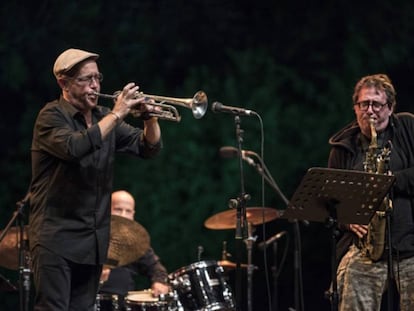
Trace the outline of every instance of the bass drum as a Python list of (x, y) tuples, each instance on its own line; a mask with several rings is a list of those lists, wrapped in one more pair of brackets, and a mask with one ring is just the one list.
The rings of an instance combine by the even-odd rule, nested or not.
[(235, 306), (232, 292), (224, 278), (224, 268), (218, 265), (217, 261), (200, 261), (184, 267), (169, 275), (171, 285), (178, 295), (178, 299), (184, 310), (192, 311), (201, 310), (205, 311), (226, 310), (231, 311), (235, 310)]
[(159, 297), (154, 297), (151, 290), (136, 291), (129, 292), (125, 299), (125, 310), (128, 311), (182, 311), (178, 307), (177, 302), (173, 294), (163, 295)]

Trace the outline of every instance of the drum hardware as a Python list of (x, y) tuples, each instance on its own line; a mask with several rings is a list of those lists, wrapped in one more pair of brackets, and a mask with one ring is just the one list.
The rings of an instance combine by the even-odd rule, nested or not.
[[(256, 241), (257, 237), (252, 235), (256, 225), (260, 225), (273, 220), (279, 217), (279, 211), (273, 208), (259, 207), (247, 207), (245, 210), (245, 221), (247, 225), (247, 236), (244, 240), (247, 250), (248, 257), (247, 269), (247, 282), (248, 288), (247, 297), (248, 311), (252, 310), (252, 289), (253, 271), (258, 268), (252, 264), (252, 252), (253, 246)], [(237, 221), (236, 222), (237, 214), (237, 209), (231, 209), (214, 215), (208, 218), (203, 225), (210, 229), (236, 229)], [(237, 273), (237, 264), (229, 263), (223, 260), (223, 264), (227, 264), (231, 267), (235, 268)], [(242, 286), (237, 282), (240, 282), (240, 269), (238, 280), (236, 280), (236, 286)], [(236, 294), (236, 295), (240, 293), (242, 289), (238, 288)], [(227, 255), (227, 251), (224, 249), (223, 254)], [(238, 266), (242, 267), (242, 263)], [(239, 305), (240, 301), (238, 301)]]
[(17, 292), (18, 290), (16, 286), (9, 281), (11, 280), (9, 280), (2, 275), (0, 273), (0, 292)]
[[(11, 270), (19, 270), (19, 246), (21, 241), (20, 227), (10, 227), (7, 232), (1, 231), (0, 235), (4, 233), (5, 234), (3, 239), (0, 243), (0, 266), (4, 267)], [(25, 226), (23, 233), (23, 241), (28, 241), (28, 226)], [(29, 256), (28, 252), (25, 256)]]
[(201, 256), (204, 251), (204, 250), (203, 246), (199, 245), (197, 248), (197, 257), (198, 261), (201, 261)]
[(105, 265), (111, 268), (122, 266), (133, 262), (141, 258), (150, 247), (150, 238), (148, 233), (144, 227), (137, 222), (118, 215), (111, 215), (111, 229), (107, 261)]
[(252, 310), (252, 291), (253, 275), (254, 267), (252, 263), (252, 251), (254, 243), (256, 242), (257, 236), (253, 236), (253, 231), (254, 233), (255, 229), (252, 223), (248, 222), (248, 235), (246, 239), (244, 241), (246, 245), (247, 251), (248, 260), (247, 281), (248, 288), (247, 290), (248, 306), (248, 310)]
[(232, 291), (225, 280), (223, 267), (219, 266), (216, 261), (200, 261), (179, 269), (169, 275), (170, 283), (172, 287), (176, 292), (179, 300), (184, 310), (189, 311), (196, 311), (201, 310), (205, 311), (226, 310), (234, 310), (235, 306)]
[(101, 294), (97, 294), (96, 298), (95, 307), (94, 311), (120, 311), (121, 309), (121, 302), (119, 296), (115, 294), (111, 294), (99, 293)]
[(177, 298), (176, 292), (171, 292), (167, 294), (161, 295), (157, 297), (154, 296), (151, 289), (146, 290), (138, 291), (130, 291), (125, 298), (125, 310), (128, 311), (182, 311), (181, 305)]
[[(228, 260), (228, 257), (231, 257), (231, 254), (227, 252), (227, 241), (223, 241), (222, 253), (222, 257), (220, 261), (218, 261), (218, 264), (224, 268), (226, 270), (231, 270), (236, 268), (237, 264), (233, 262)], [(242, 268), (246, 268), (249, 266), (246, 264), (241, 264), (240, 267)]]
[[(29, 310), (31, 278), (30, 280), (31, 272), (31, 259), (29, 250), (28, 233), (28, 227), (24, 225), (24, 211), (29, 201), (31, 193), (28, 191), (23, 199), (17, 202), (16, 203), (16, 209), (6, 226), (0, 234), (0, 243), (3, 253), (8, 253), (8, 256), (0, 256), (3, 260), (2, 264), (10, 268), (19, 270), (19, 302), (20, 310), (23, 311)], [(12, 227), (12, 223), (16, 223), (17, 227)], [(12, 252), (7, 252), (8, 248)]]
[[(227, 270), (231, 270), (236, 269), (237, 265), (236, 263), (228, 260), (221, 260), (217, 262), (219, 263), (218, 264), (223, 267), (225, 271)], [(249, 267), (247, 266), (249, 265), (241, 263), (243, 264), (240, 264), (240, 267), (245, 269)], [(258, 269), (255, 265), (254, 269)]]
[[(217, 230), (226, 229), (236, 229), (236, 209), (231, 209), (226, 211), (218, 213), (208, 218), (204, 223), (205, 227), (209, 229)], [(261, 207), (246, 207), (246, 221), (252, 225), (256, 226), (273, 220), (279, 217), (279, 211), (273, 208)]]

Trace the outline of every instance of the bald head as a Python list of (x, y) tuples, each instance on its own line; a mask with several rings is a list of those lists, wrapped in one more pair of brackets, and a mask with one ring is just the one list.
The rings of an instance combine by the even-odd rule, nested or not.
[(129, 192), (122, 190), (120, 190), (112, 193), (111, 202), (111, 211), (113, 215), (118, 215), (129, 219), (134, 220), (135, 208), (135, 201), (133, 197)]

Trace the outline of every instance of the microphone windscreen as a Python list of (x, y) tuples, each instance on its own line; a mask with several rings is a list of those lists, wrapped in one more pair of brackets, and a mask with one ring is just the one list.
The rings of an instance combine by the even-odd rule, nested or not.
[(234, 147), (230, 146), (223, 146), (225, 147), (221, 147), (219, 152), (221, 157), (226, 158), (231, 158), (238, 157), (239, 153), (238, 149)]
[(223, 107), (222, 103), (216, 101), (216, 102), (213, 103), (211, 107), (211, 110), (214, 112), (220, 112), (221, 110), (222, 105)]

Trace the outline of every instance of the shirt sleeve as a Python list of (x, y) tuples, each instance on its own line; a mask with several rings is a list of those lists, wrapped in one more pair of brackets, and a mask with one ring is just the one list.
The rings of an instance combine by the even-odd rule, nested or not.
[(151, 247), (138, 261), (138, 267), (139, 273), (145, 276), (153, 282), (151, 283), (158, 282), (166, 284), (168, 283), (168, 274), (166, 269), (161, 263), (159, 257), (155, 253)]
[(79, 115), (72, 115), (57, 105), (48, 105), (39, 113), (34, 130), (34, 141), (33, 148), (43, 150), (58, 158), (69, 161), (75, 161), (80, 159), (86, 155), (100, 148), (102, 144), (102, 139), (99, 127), (96, 124), (86, 129), (81, 120)]

